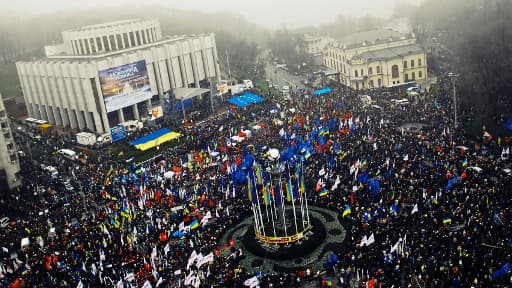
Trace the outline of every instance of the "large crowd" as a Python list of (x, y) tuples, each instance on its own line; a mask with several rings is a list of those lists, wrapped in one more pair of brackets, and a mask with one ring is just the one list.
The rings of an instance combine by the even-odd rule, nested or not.
[[(102, 155), (84, 164), (55, 161), (62, 175), (69, 175), (78, 192), (63, 192), (53, 189), (51, 177), (45, 176), (37, 166), (26, 170), (24, 189), (34, 192), (42, 186), (44, 191), (35, 204), (19, 204), (19, 216), (0, 229), (0, 287), (240, 287), (247, 286), (278, 287), (298, 287), (302, 285), (348, 287), (354, 283), (377, 287), (488, 287), (508, 287), (511, 283), (509, 263), (511, 259), (510, 171), (507, 165), (510, 139), (484, 130), (481, 137), (472, 137), (453, 125), (449, 81), (441, 79), (436, 90), (428, 91), (407, 105), (395, 105), (376, 96), (379, 105), (364, 105), (356, 92), (337, 88), (327, 94), (314, 96), (304, 91), (295, 91), (290, 100), (269, 101), (244, 108), (230, 107), (226, 112), (180, 129), (182, 136), (180, 142), (150, 161), (136, 164), (116, 161), (116, 156)], [(311, 148), (305, 158), (303, 150), (295, 150), (305, 167), (307, 194), (313, 204), (338, 211), (343, 225), (349, 230), (344, 255), (337, 255), (336, 261), (327, 263), (322, 271), (275, 272), (254, 273), (239, 264), (246, 253), (242, 244), (235, 241), (220, 242), (221, 236), (242, 218), (251, 216), (245, 185), (231, 176), (249, 152), (263, 162), (270, 147), (289, 152), (291, 147), (300, 143)], [(51, 139), (43, 139), (40, 146), (60, 146)], [(246, 136), (244, 140), (232, 140), (234, 135)], [(329, 191), (320, 195), (318, 185)], [(255, 126), (251, 133), (238, 134)]]

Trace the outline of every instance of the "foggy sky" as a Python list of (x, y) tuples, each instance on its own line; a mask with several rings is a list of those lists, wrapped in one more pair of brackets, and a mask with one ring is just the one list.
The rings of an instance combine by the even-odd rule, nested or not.
[(5, 13), (22, 17), (26, 16), (44, 14), (52, 12), (65, 12), (70, 10), (89, 9), (95, 7), (104, 7), (115, 11), (124, 5), (133, 6), (139, 3), (153, 3), (181, 9), (219, 12), (226, 11), (242, 15), (251, 22), (266, 28), (294, 28), (302, 26), (324, 24), (334, 21), (337, 15), (365, 16), (366, 15), (386, 17), (390, 16), (396, 4), (405, 3), (419, 3), (423, 0), (147, 0), (143, 1), (139, 0), (16, 0), (12, 1), (3, 1), (0, 14)]

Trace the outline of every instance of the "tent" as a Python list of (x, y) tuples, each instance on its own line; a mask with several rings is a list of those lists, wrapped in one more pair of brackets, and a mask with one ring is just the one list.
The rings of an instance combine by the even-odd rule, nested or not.
[(332, 89), (330, 87), (326, 87), (326, 88), (315, 90), (313, 94), (316, 95), (320, 95), (332, 92)]
[(235, 105), (239, 107), (243, 107), (247, 106), (251, 104), (263, 102), (265, 99), (252, 93), (244, 93), (244, 94), (237, 96), (234, 97), (228, 100), (228, 102)]
[(166, 128), (162, 128), (152, 133), (138, 139), (129, 142), (130, 145), (135, 146), (139, 150), (144, 151), (162, 144), (177, 138), (181, 136), (181, 133), (173, 132)]

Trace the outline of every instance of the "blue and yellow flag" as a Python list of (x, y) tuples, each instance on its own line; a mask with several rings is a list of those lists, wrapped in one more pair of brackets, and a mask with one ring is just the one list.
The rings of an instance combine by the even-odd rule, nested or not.
[(291, 179), (288, 179), (286, 187), (287, 197), (287, 201), (289, 202), (293, 201), (293, 191)]
[(197, 219), (195, 219), (191, 222), (190, 226), (189, 224), (191, 230), (197, 229), (199, 227), (199, 223)]
[(444, 224), (450, 224), (451, 222), (452, 221), (450, 216), (449, 216), (442, 218), (443, 225)]
[(253, 202), (252, 191), (253, 187), (252, 182), (250, 178), (251, 177), (247, 177), (247, 195), (248, 199), (251, 203), (255, 203)]
[(256, 170), (257, 184), (263, 184), (262, 175), (262, 173), (260, 165), (256, 163), (255, 166), (256, 166)]
[(343, 212), (342, 213), (342, 217), (344, 217), (351, 214), (351, 209), (350, 205), (346, 205), (346, 206)]
[(269, 185), (265, 185), (264, 189), (263, 187), (263, 192), (264, 204), (266, 205), (270, 205), (271, 201), (269, 187)]

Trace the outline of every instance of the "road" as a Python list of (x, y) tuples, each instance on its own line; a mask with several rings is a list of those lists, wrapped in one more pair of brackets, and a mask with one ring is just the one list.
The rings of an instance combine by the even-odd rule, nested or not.
[(301, 80), (304, 80), (304, 78), (300, 76), (296, 76), (289, 73), (283, 69), (277, 69), (275, 65), (267, 62), (265, 65), (265, 71), (266, 79), (268, 79), (274, 84), (280, 85), (278, 87), (283, 87), (285, 85), (290, 86), (291, 90), (304, 89), (305, 85), (301, 83)]

